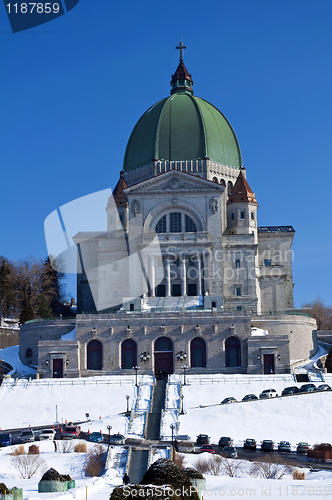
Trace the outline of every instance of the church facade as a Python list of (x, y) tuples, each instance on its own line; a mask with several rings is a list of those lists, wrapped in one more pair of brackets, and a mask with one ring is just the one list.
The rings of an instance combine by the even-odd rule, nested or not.
[[(75, 237), (78, 253), (78, 310), (75, 339), (67, 340), (54, 337), (40, 339), (31, 349), (36, 351), (39, 376), (84, 376), (132, 371), (134, 367), (145, 373), (156, 373), (159, 369), (171, 373), (188, 369), (196, 373), (289, 373), (298, 362), (307, 359), (317, 351), (314, 319), (293, 310), (292, 247), (294, 232), (293, 226), (258, 227), (258, 202), (248, 183), (237, 137), (226, 117), (211, 104), (193, 95), (193, 81), (184, 64), (181, 45), (180, 62), (171, 80), (171, 95), (155, 104), (139, 119), (129, 139), (119, 180), (111, 197), (105, 201), (107, 230), (103, 233), (80, 232)], [(22, 328), (20, 353), (23, 363), (28, 337), (29, 325)]]

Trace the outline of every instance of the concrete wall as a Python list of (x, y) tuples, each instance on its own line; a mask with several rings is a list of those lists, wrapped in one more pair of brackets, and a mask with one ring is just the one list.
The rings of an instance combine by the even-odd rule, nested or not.
[(53, 378), (53, 363), (54, 359), (61, 359), (63, 363), (63, 377), (74, 378), (79, 376), (79, 348), (80, 350), (79, 342), (75, 340), (60, 340), (56, 341), (40, 341), (38, 344), (38, 363), (37, 378)]
[(20, 344), (19, 343), (19, 329), (15, 329), (3, 327), (0, 327), (0, 349)]
[[(75, 322), (74, 318), (69, 320), (58, 320), (38, 321), (28, 322), (21, 326), (19, 336), (19, 341), (20, 345), (19, 352), (19, 356), (23, 364), (30, 365), (38, 365), (38, 342), (41, 340), (56, 340), (60, 339), (62, 335), (67, 334), (75, 328)], [(32, 357), (28, 358), (26, 356), (29, 347), (32, 351)]]
[(293, 315), (270, 315), (272, 316), (252, 317), (252, 326), (260, 328), (269, 332), (269, 336), (274, 336), (287, 335), (289, 338), (289, 355), (291, 364), (300, 360), (306, 360), (317, 352), (317, 341), (316, 320), (307, 316)]
[(318, 341), (324, 342), (332, 345), (332, 330), (320, 330), (318, 331), (317, 332), (317, 337)]

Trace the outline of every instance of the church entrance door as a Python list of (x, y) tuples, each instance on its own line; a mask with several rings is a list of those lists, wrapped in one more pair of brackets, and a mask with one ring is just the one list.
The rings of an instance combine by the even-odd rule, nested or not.
[(53, 359), (53, 378), (63, 378), (63, 359)]
[(264, 374), (273, 374), (275, 373), (274, 360), (274, 355), (272, 354), (265, 354), (264, 357)]
[(161, 337), (155, 342), (154, 351), (154, 355), (155, 375), (160, 370), (168, 374), (169, 375), (173, 373), (173, 343), (169, 338), (165, 337)]
[(189, 283), (188, 286), (188, 290), (187, 295), (190, 296), (196, 296), (197, 294), (197, 288), (196, 284), (193, 284)]
[(172, 296), (181, 296), (181, 284), (172, 284)]

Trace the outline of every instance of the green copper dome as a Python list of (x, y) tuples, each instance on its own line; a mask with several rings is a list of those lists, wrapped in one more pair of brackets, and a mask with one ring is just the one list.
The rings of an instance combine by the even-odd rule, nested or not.
[(181, 60), (179, 66), (171, 81), (172, 87), (172, 95), (156, 103), (144, 113), (135, 126), (128, 142), (124, 159), (123, 170), (129, 171), (149, 163), (156, 159), (162, 161), (187, 161), (207, 158), (214, 162), (236, 168), (241, 168), (242, 164), (241, 152), (237, 138), (230, 124), (224, 115), (210, 103), (202, 99), (192, 95), (192, 80)]

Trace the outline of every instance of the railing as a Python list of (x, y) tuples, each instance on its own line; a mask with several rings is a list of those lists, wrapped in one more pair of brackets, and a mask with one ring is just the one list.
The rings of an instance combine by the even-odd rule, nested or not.
[(33, 319), (25, 322), (24, 324), (28, 324), (33, 323), (47, 321), (74, 321), (76, 317), (76, 316), (63, 317), (61, 316), (59, 317), (40, 318)]
[(4, 378), (2, 385), (3, 388), (6, 385), (13, 385), (13, 379), (14, 381), (14, 385), (22, 385), (26, 386), (30, 385), (41, 386), (46, 386), (48, 387), (57, 385), (60, 386), (85, 386), (116, 385), (120, 386), (131, 385), (131, 386), (135, 385), (135, 381), (134, 376), (131, 380), (129, 377), (122, 376), (115, 379), (105, 379), (103, 376), (98, 379), (88, 377), (84, 378), (67, 379), (54, 379), (56, 378), (48, 379), (36, 379), (16, 378), (17, 379), (9, 378)]
[[(230, 315), (241, 316), (249, 314), (253, 317), (257, 316), (258, 317), (279, 316), (284, 315), (299, 316), (312, 317), (310, 314), (299, 311), (266, 311), (258, 313), (252, 311), (249, 307), (241, 306), (242, 310), (237, 310), (236, 306), (227, 308), (225, 307), (219, 309), (213, 308), (204, 308), (204, 306), (198, 306), (193, 308), (193, 306), (184, 307), (184, 302), (182, 306), (172, 308), (164, 307), (165, 299), (162, 306), (158, 308), (153, 306), (151, 308), (130, 310), (118, 309), (101, 312), (95, 311), (83, 311), (81, 315), (107, 315), (111, 314), (122, 315), (149, 314), (172, 313), (213, 313), (217, 312), (222, 315)], [(40, 320), (31, 320), (35, 322)]]

